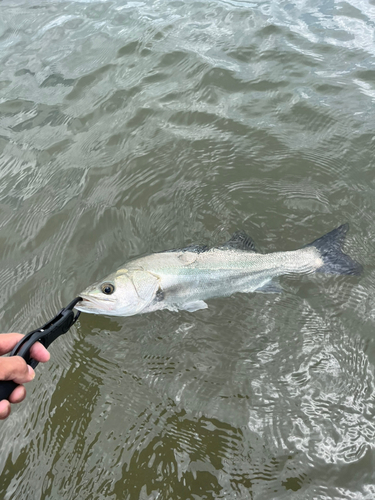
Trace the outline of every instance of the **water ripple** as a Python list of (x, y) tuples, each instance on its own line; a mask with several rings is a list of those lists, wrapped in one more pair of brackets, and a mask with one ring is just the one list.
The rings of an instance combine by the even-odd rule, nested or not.
[(282, 295), (249, 294), (211, 300), (206, 311), (173, 313), (166, 311), (132, 318), (111, 318), (81, 315), (79, 322), (51, 347), (52, 362), (40, 368), (24, 402), (2, 426), (1, 498), (26, 498), (32, 490), (36, 498), (174, 498), (182, 496), (232, 499), (343, 498), (372, 498), (374, 454), (374, 324), (373, 131), (373, 5), (349, 1), (334, 4), (293, 2), (261, 3), (220, 0), (211, 3), (162, 1), (132, 2), (4, 2), (0, 6), (0, 192), (1, 312), (2, 330), (30, 331), (51, 317), (84, 287), (136, 256), (193, 243), (217, 244), (227, 241), (234, 230), (247, 230), (261, 252), (297, 249), (344, 222), (351, 222), (345, 250), (364, 265), (363, 277), (317, 276), (282, 279)]

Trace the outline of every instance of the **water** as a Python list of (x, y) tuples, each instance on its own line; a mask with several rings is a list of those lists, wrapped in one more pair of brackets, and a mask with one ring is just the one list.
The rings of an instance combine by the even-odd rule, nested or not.
[(150, 0), (136, 2), (7, 0), (0, 3), (0, 305), (0, 331), (28, 331), (42, 324), (92, 282), (110, 273), (130, 258), (191, 243), (221, 244), (237, 229), (246, 229), (262, 252), (297, 249), (346, 221), (351, 223), (345, 250), (364, 265), (363, 277), (305, 277), (283, 279), (284, 295), (248, 294), (209, 301), (209, 309), (195, 313), (162, 311), (138, 317), (112, 318), (82, 314), (75, 327), (51, 346), (51, 363), (38, 367), (36, 380), (28, 386), (28, 397), (0, 427), (0, 496), (4, 499), (304, 499), (373, 499), (375, 495), (375, 443), (374, 242), (375, 3), (360, 1), (214, 1), (210, 2)]

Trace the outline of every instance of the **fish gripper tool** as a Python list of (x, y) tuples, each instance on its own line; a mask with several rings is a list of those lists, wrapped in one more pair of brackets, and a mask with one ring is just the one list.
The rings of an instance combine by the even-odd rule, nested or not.
[[(66, 333), (79, 317), (80, 313), (79, 311), (75, 313), (73, 311), (74, 306), (83, 299), (77, 297), (64, 308), (53, 318), (41, 327), (26, 334), (16, 345), (11, 352), (9, 356), (21, 356), (33, 369), (38, 365), (38, 361), (30, 357), (30, 348), (37, 342), (39, 342), (46, 348), (61, 335)], [(13, 381), (0, 381), (0, 401), (4, 399), (9, 399), (11, 394), (18, 384)]]

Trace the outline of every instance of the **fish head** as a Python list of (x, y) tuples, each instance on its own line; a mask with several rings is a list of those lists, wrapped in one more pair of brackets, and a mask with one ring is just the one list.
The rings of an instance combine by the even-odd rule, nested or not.
[(111, 274), (104, 279), (86, 288), (79, 296), (83, 299), (75, 307), (80, 311), (90, 313), (117, 316), (129, 316), (138, 314), (154, 300), (159, 287), (159, 281), (158, 277), (142, 269), (121, 269), (116, 272)]

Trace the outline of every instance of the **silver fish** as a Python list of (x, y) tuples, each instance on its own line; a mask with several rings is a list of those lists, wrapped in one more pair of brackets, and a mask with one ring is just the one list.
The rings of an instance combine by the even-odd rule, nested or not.
[(307, 274), (318, 272), (333, 274), (360, 274), (362, 266), (342, 252), (341, 248), (349, 224), (345, 224), (298, 250), (265, 254), (258, 253), (251, 238), (242, 232), (236, 232), (227, 243), (210, 249), (205, 246), (192, 246), (179, 250), (173, 250), (157, 253), (131, 261), (103, 280), (90, 286), (80, 294), (82, 301), (76, 306), (78, 310), (89, 313), (117, 316), (129, 316), (163, 309), (195, 311), (209, 307), (205, 301), (210, 298), (229, 296), (237, 292), (261, 292), (278, 293), (283, 291), (276, 278), (285, 275)]

